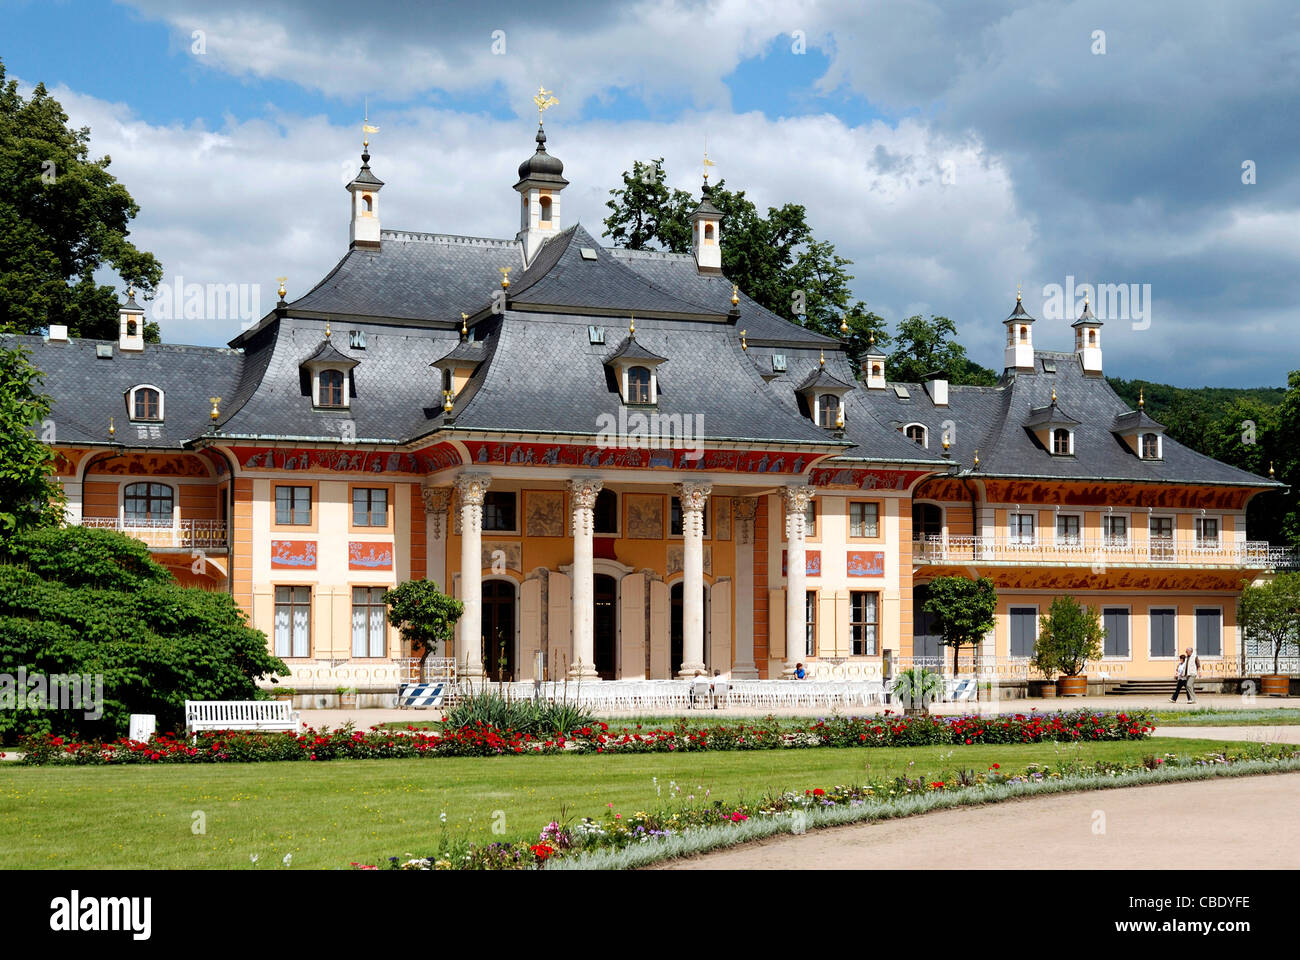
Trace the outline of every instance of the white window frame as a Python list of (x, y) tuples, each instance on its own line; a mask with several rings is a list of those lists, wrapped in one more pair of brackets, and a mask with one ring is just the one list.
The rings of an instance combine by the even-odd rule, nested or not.
[[(1202, 660), (1220, 661), (1224, 659), (1226, 642), (1223, 606), (1219, 605), (1201, 605), (1193, 607), (1193, 632), (1192, 643), (1194, 654)], [(1220, 650), (1218, 655), (1201, 654), (1198, 648), (1198, 639), (1195, 632), (1199, 611), (1216, 611), (1218, 615)]]
[[(848, 535), (851, 540), (877, 540), (881, 539), (880, 531), (882, 518), (881, 501), (872, 501), (853, 499), (848, 501)], [(874, 509), (875, 513), (874, 523), (875, 533), (853, 533), (853, 513), (854, 507), (861, 507), (865, 511), (869, 507)], [(863, 522), (865, 527), (865, 517)]]
[[(1038, 542), (1038, 533), (1037, 514), (1033, 511), (1014, 511), (1008, 513), (1008, 544), (1014, 546), (1036, 546)], [(1032, 534), (1029, 540), (1025, 540), (1019, 524), (1014, 521), (1022, 517), (1029, 517)]]
[[(385, 611), (380, 625), (379, 654), (372, 652), (374, 641), (370, 631), (371, 621), (368, 615), (366, 619), (366, 653), (357, 653), (357, 639), (355, 635), (357, 603), (356, 590), (372, 591), (376, 590), (385, 591), (391, 588), (386, 586), (370, 584), (351, 584), (349, 632), (349, 640), (352, 659), (387, 659), (389, 648), (389, 625), (387, 621), (387, 605), (381, 601), (378, 605)], [(368, 602), (361, 605), (368, 609), (376, 605)]]
[(1106, 610), (1122, 610), (1126, 612), (1128, 619), (1128, 642), (1129, 652), (1127, 656), (1108, 655), (1104, 653), (1105, 641), (1104, 636), (1102, 643), (1103, 655), (1102, 660), (1109, 662), (1132, 662), (1134, 645), (1134, 619), (1132, 606), (1124, 604), (1103, 604), (1100, 609), (1100, 613), (1104, 630), (1104, 621)]
[[(1130, 515), (1126, 513), (1103, 513), (1101, 526), (1102, 544), (1103, 548), (1108, 547), (1122, 547), (1127, 548), (1131, 543), (1132, 524)], [(1122, 519), (1125, 523), (1125, 534), (1121, 543), (1114, 540), (1113, 533), (1108, 530), (1110, 523), (1116, 519)]]
[[(1053, 427), (1049, 429), (1048, 439), (1049, 441), (1049, 451), (1054, 456), (1070, 456), (1074, 455), (1074, 430), (1063, 427)], [(1067, 435), (1067, 450), (1063, 453), (1058, 453), (1055, 448), (1055, 440), (1057, 432), (1063, 430), (1065, 431)]]
[[(1148, 556), (1153, 559), (1157, 559), (1161, 561), (1173, 562), (1177, 557), (1177, 516), (1170, 514), (1149, 514), (1148, 519)], [(1153, 527), (1156, 520), (1169, 520), (1171, 533), (1169, 538), (1156, 538), (1153, 534)], [(1156, 557), (1156, 543), (1168, 544), (1168, 556)]]
[[(882, 609), (881, 590), (849, 590), (849, 628), (848, 635), (850, 656), (872, 657), (881, 655), (881, 627)], [(855, 594), (874, 595), (875, 620), (872, 625), (876, 629), (872, 644), (874, 651), (863, 653), (853, 653), (853, 646), (854, 642), (853, 629), (855, 625), (853, 599)]]
[[(335, 410), (348, 409), (350, 405), (350, 394), (351, 390), (350, 371), (334, 367), (325, 367), (315, 370), (312, 375), (313, 407), (325, 410)], [(321, 375), (325, 372), (332, 372), (341, 373), (343, 378), (342, 387), (342, 405), (323, 405), (320, 400), (321, 394)]]
[[(127, 478), (119, 483), (117, 493), (119, 522), (125, 526), (132, 526), (163, 530), (170, 529), (175, 530), (179, 529), (180, 517), (180, 486), (175, 482), (159, 477), (138, 476)], [(165, 524), (155, 521), (131, 521), (126, 518), (125, 509), (126, 489), (137, 484), (149, 484), (167, 487), (172, 492), (172, 503), (171, 520)]]
[[(1223, 543), (1223, 524), (1221, 515), (1208, 515), (1194, 517), (1194, 542), (1196, 550), (1215, 551), (1222, 549)], [(1216, 528), (1216, 532), (1213, 544), (1207, 545), (1202, 542), (1202, 526), (1205, 521), (1213, 522)]]
[[(1137, 446), (1140, 459), (1149, 460), (1163, 460), (1163, 436), (1160, 432), (1148, 430), (1137, 434)], [(1144, 451), (1144, 438), (1149, 435), (1154, 435), (1156, 438), (1157, 456), (1153, 458), (1145, 456)]]
[[(1179, 637), (1178, 610), (1177, 606), (1159, 605), (1150, 605), (1146, 609), (1148, 642), (1147, 657), (1149, 661), (1168, 662), (1176, 662), (1181, 648), (1181, 642)], [(1156, 656), (1152, 652), (1151, 614), (1158, 611), (1173, 611), (1174, 636), (1173, 651), (1172, 656)]]
[[(641, 407), (657, 404), (657, 373), (654, 365), (641, 363), (631, 363), (622, 366), (620, 377), (622, 389), (623, 400), (625, 404)], [(630, 401), (630, 387), (629, 376), (630, 370), (637, 367), (644, 368), (649, 372), (649, 402)]]
[[(161, 387), (150, 383), (143, 383), (133, 386), (128, 392), (127, 403), (129, 420), (133, 423), (151, 424), (162, 423), (165, 419), (165, 393)], [(143, 389), (148, 389), (156, 391), (158, 395), (158, 417), (155, 419), (137, 418), (135, 414), (136, 404), (136, 393)]]
[[(1083, 546), (1084, 522), (1083, 513), (1070, 513), (1057, 513), (1054, 518), (1054, 546)], [(1060, 520), (1072, 517), (1078, 521), (1078, 529), (1074, 540), (1063, 538), (1060, 529)]]
[(901, 431), (906, 439), (912, 442), (916, 442), (912, 437), (908, 436), (908, 430), (914, 427), (920, 428), (921, 432), (921, 441), (919, 445), (923, 448), (928, 449), (928, 442), (929, 432), (927, 427), (923, 424), (919, 422), (911, 422), (903, 425)]

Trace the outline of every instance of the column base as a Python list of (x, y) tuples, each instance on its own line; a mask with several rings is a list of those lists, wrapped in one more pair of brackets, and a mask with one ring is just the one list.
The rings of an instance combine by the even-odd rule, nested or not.
[(759, 672), (754, 662), (735, 664), (731, 672), (731, 676), (736, 679), (760, 679)]
[(586, 682), (598, 682), (602, 680), (592, 664), (578, 662), (570, 665), (567, 675), (569, 680), (580, 680)]
[(803, 661), (795, 661), (793, 662), (786, 662), (782, 670), (781, 675), (783, 679), (790, 679), (795, 677), (797, 664)]
[(707, 673), (705, 664), (701, 663), (683, 663), (678, 674), (678, 678), (694, 678), (697, 674), (704, 677)]

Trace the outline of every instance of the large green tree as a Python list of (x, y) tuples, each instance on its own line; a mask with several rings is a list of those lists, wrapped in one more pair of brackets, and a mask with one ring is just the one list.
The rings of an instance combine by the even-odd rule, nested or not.
[(28, 352), (21, 347), (7, 348), (0, 336), (0, 543), (23, 530), (61, 523), (65, 499), (62, 487), (55, 475), (55, 458), (52, 450), (41, 439), (53, 440), (55, 427), (46, 419), (50, 409), (50, 397), (38, 392), (41, 375), (28, 361)]
[(409, 580), (386, 592), (383, 599), (388, 608), (388, 621), (399, 629), (401, 636), (411, 647), (412, 652), (420, 651), (419, 675), (423, 676), (423, 665), (428, 656), (436, 651), (437, 644), (441, 642), (448, 652), (454, 636), (454, 628), (464, 611), (463, 602), (441, 592), (438, 585), (428, 580)]
[[(731, 191), (722, 179), (710, 188), (709, 199), (720, 211), (722, 272), (760, 305), (820, 333), (846, 339), (850, 359), (857, 365), (873, 334), (877, 347), (885, 347), (890, 339), (885, 321), (867, 308), (865, 302), (851, 299), (851, 261), (838, 255), (832, 243), (815, 238), (804, 206), (790, 203), (761, 212), (743, 191)], [(662, 158), (646, 163), (638, 161), (622, 175), (622, 186), (611, 190), (604, 232), (617, 244), (634, 250), (656, 248), (682, 254), (691, 248), (691, 216), (699, 200), (684, 190), (668, 188)]]
[[(146, 296), (162, 279), (162, 267), (152, 254), (138, 249), (128, 238), (128, 224), (140, 210), (125, 187), (109, 173), (110, 157), (91, 158), (89, 150), (90, 128), (72, 129), (61, 105), (38, 83), (28, 99), (20, 95), (17, 80), (6, 80), (4, 64), (0, 60), (0, 331), (38, 333), (52, 324), (66, 324), (71, 335), (114, 340), (117, 336), (119, 297), (114, 287), (96, 282), (95, 273), (107, 265)], [(157, 324), (146, 323), (145, 339), (158, 340)]]
[(894, 351), (886, 359), (886, 375), (889, 380), (912, 383), (921, 382), (932, 372), (943, 372), (952, 384), (995, 385), (999, 377), (995, 372), (976, 363), (968, 358), (964, 347), (956, 341), (957, 331), (955, 324), (948, 317), (932, 315), (928, 321), (922, 315), (914, 315), (900, 322)]
[(937, 618), (943, 645), (952, 647), (954, 674), (957, 670), (959, 650), (963, 646), (977, 646), (995, 625), (997, 598), (995, 583), (988, 577), (973, 579), (957, 576), (938, 577), (929, 583), (924, 610)]
[(245, 615), (228, 593), (179, 586), (167, 570), (152, 560), (145, 544), (113, 531), (74, 527), (29, 530), (0, 546), (0, 663), (11, 676), (22, 668), (29, 677), (73, 676), (99, 678), (103, 698), (75, 709), (48, 709), (32, 703), (0, 709), (0, 739), (31, 730), (98, 739), (126, 734), (130, 713), (154, 714), (164, 729), (181, 726), (185, 700), (253, 700), (259, 677), (288, 673), (288, 668), (268, 651), (266, 635), (249, 626)]

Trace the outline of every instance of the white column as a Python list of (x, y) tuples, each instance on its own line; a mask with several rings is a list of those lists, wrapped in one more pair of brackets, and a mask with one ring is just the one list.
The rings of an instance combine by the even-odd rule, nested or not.
[(806, 658), (806, 580), (805, 509), (815, 494), (815, 488), (809, 486), (785, 487), (782, 494), (786, 515), (786, 659), (783, 676), (793, 676), (797, 664)]
[(435, 487), (424, 485), (421, 490), (425, 513), (426, 547), (426, 579), (434, 583), (445, 593), (449, 588), (446, 576), (447, 514), (451, 499), (451, 487)]
[(754, 585), (753, 578), (754, 524), (758, 501), (754, 498), (738, 498), (733, 500), (734, 530), (736, 548), (735, 623), (735, 661), (732, 671), (733, 676), (740, 679), (758, 679), (759, 673), (754, 658), (753, 616), (754, 604)]
[(459, 675), (470, 680), (483, 678), (482, 647), (482, 599), (481, 592), (482, 546), (482, 508), (491, 477), (485, 474), (463, 474), (455, 482), (460, 505), (461, 525), (461, 563), (460, 568), (461, 600), (465, 608), (458, 627), (456, 656)]
[(683, 482), (675, 485), (681, 506), (683, 534), (683, 661), (678, 676), (689, 677), (705, 670), (704, 654), (703, 567), (703, 533), (704, 513), (712, 484), (699, 482)]
[(571, 511), (571, 526), (574, 548), (572, 595), (572, 651), (569, 672), (570, 679), (594, 680), (598, 679), (594, 664), (594, 572), (593, 561), (594, 505), (603, 484), (598, 478), (573, 478), (568, 481)]

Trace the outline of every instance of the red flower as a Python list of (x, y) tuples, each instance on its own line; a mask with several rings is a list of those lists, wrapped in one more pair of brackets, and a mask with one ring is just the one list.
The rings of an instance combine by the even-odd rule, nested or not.
[(825, 796), (825, 790), (821, 788), (817, 788), (812, 791), (813, 796)]

